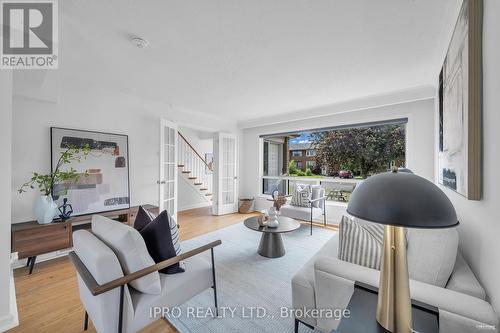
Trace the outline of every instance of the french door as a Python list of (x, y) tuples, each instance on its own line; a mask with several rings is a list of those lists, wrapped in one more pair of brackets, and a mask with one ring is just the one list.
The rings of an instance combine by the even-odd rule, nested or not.
[(215, 199), (213, 203), (213, 213), (216, 215), (220, 215), (232, 213), (238, 211), (238, 185), (237, 152), (237, 139), (235, 135), (223, 133), (217, 133), (214, 138), (214, 163), (215, 167), (214, 178)]
[(177, 181), (178, 165), (177, 157), (178, 141), (178, 129), (177, 124), (163, 119), (161, 119), (160, 124), (160, 175), (158, 183), (159, 185), (159, 204), (160, 212), (166, 210), (173, 217), (177, 220), (177, 201), (178, 185)]

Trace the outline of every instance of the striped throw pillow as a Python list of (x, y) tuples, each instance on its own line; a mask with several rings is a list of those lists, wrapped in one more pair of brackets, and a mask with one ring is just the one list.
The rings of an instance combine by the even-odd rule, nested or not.
[(296, 184), (296, 185), (293, 191), (292, 196), (291, 205), (296, 206), (306, 207), (310, 207), (310, 201), (312, 194), (311, 186), (310, 185), (302, 184)]
[(177, 255), (179, 255), (181, 252), (180, 240), (179, 236), (178, 225), (175, 219), (168, 214), (171, 231), (172, 238), (172, 242)]
[(339, 226), (339, 249), (338, 258), (345, 261), (370, 268), (380, 270), (382, 256), (384, 232), (384, 226), (382, 225), (369, 223), (365, 224), (361, 224), (346, 216), (343, 216)]

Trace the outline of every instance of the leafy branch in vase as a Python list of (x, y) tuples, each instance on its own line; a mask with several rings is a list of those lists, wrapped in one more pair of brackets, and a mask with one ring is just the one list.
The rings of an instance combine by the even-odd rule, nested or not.
[[(79, 148), (71, 146), (61, 153), (55, 168), (50, 174), (41, 174), (34, 172), (32, 178), (18, 189), (19, 194), (25, 192), (29, 189), (35, 189), (36, 186), (42, 194), (47, 196), (52, 195), (53, 187), (57, 184), (67, 182), (77, 182), (81, 174), (79, 173), (72, 167), (68, 170), (62, 171), (61, 167), (72, 162), (79, 162), (87, 157), (91, 150), (89, 144)], [(85, 171), (84, 175), (88, 176), (88, 171)]]

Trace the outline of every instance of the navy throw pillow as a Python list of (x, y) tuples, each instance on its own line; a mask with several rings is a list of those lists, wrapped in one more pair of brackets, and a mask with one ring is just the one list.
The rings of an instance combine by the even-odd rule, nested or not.
[[(145, 242), (148, 251), (155, 263), (158, 263), (176, 256), (176, 251), (173, 243), (170, 225), (169, 216), (167, 212), (163, 210), (157, 217), (142, 228), (139, 232), (142, 236)], [(172, 274), (181, 273), (186, 271), (177, 263), (158, 271), (167, 274)]]
[(156, 216), (152, 213), (148, 211), (141, 206), (140, 205), (138, 211), (134, 224), (134, 228), (139, 231), (141, 230), (148, 224), (156, 218)]

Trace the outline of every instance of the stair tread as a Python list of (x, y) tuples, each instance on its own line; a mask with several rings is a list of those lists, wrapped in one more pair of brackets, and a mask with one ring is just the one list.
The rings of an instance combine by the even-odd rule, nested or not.
[(178, 167), (184, 167), (186, 165), (180, 164), (179, 163)]
[(197, 177), (189, 177), (187, 178), (192, 180), (194, 179), (197, 179)]
[(201, 188), (198, 190), (203, 191), (205, 191), (209, 189), (207, 188)]
[(183, 171), (181, 172), (186, 174), (188, 173), (191, 173), (191, 171)]
[(194, 185), (202, 185), (204, 183), (196, 183), (195, 181)]
[(205, 196), (209, 196), (213, 194), (211, 193), (206, 193)]

